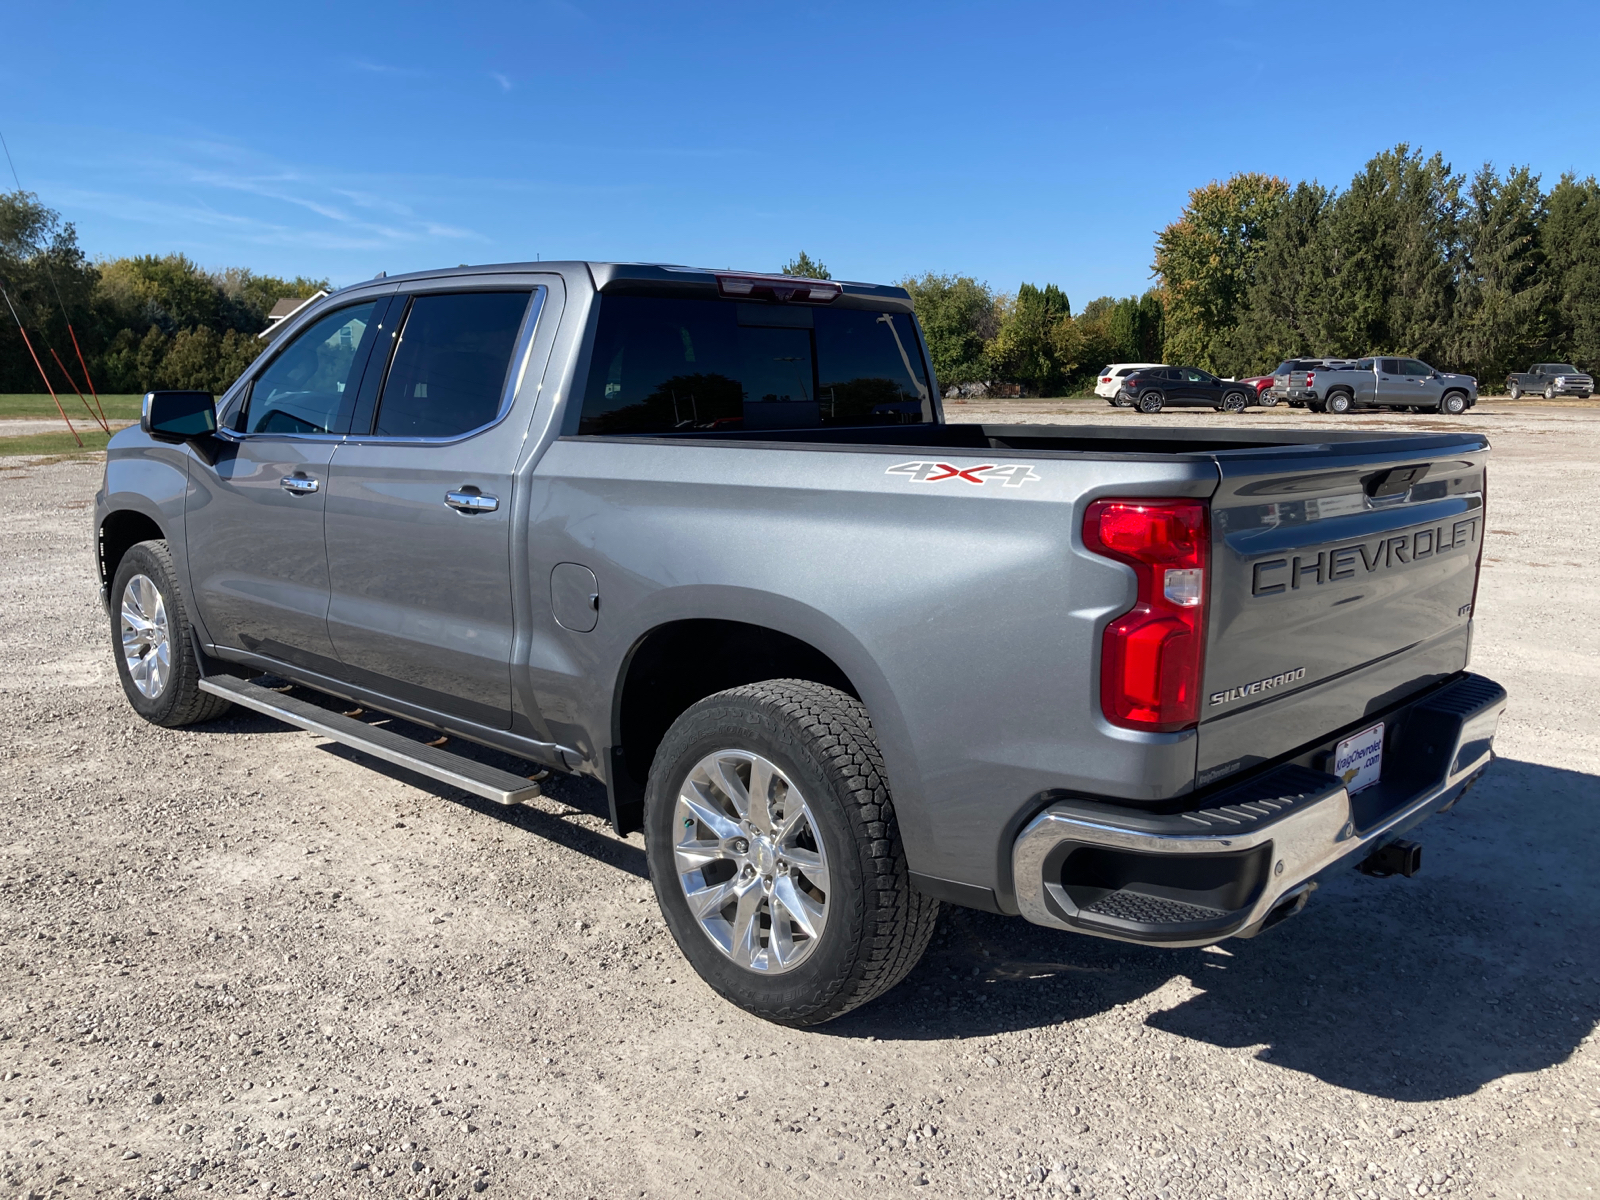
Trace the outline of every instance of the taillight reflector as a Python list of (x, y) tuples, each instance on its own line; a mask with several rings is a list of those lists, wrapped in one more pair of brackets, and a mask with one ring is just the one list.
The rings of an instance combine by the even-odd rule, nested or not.
[(1192, 727), (1199, 719), (1205, 627), (1206, 571), (1209, 547), (1208, 510), (1201, 500), (1098, 500), (1089, 505), (1084, 524), (1084, 542), (1091, 551), (1133, 567), (1138, 582), (1134, 607), (1109, 622), (1102, 637), (1101, 706), (1108, 721), (1126, 728), (1166, 732)]

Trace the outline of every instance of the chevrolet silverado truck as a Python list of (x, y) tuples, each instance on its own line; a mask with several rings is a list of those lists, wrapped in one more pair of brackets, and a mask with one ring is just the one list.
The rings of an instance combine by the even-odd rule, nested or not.
[(1595, 390), (1592, 376), (1564, 363), (1540, 363), (1532, 366), (1528, 372), (1512, 373), (1507, 377), (1507, 391), (1511, 399), (1516, 400), (1527, 394), (1541, 394), (1548, 400), (1564, 395), (1572, 395), (1587, 399)]
[(1290, 371), (1274, 389), (1291, 404), (1301, 404), (1315, 412), (1346, 413), (1356, 409), (1383, 409), (1439, 412), (1458, 416), (1477, 403), (1477, 382), (1472, 376), (1442, 373), (1413, 358), (1377, 357), (1361, 359), (1352, 364)]
[(375, 280), (339, 290), (298, 313), (227, 393), (152, 392), (139, 425), (113, 437), (92, 518), (113, 656), (127, 701), (146, 720), (168, 728), (213, 720), (239, 704), (478, 796), (516, 804), (535, 794), (531, 767), (591, 777), (604, 785), (616, 834), (642, 833), (655, 894), (681, 952), (717, 993), (763, 1018), (799, 1026), (825, 1021), (886, 992), (919, 961), (943, 901), (1023, 918), (1053, 930), (1184, 948), (1257, 933), (1301, 909), (1321, 874), (1340, 865), (1411, 874), (1419, 852), (1400, 835), (1455, 800), (1488, 764), (1505, 691), (1469, 670), (1489, 447), (1483, 436), (947, 424), (909, 295), (892, 287), (658, 266), (573, 262), (466, 268)]

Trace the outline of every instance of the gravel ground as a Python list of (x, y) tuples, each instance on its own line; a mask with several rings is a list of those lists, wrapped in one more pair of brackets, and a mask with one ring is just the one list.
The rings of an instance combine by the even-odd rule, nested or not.
[[(773, 1028), (721, 1003), (687, 970), (654, 912), (640, 839), (610, 836), (598, 787), (558, 777), (532, 805), (504, 811), (249, 714), (183, 733), (145, 726), (121, 699), (95, 599), (88, 522), (97, 461), (0, 465), (0, 602), (9, 650), (0, 660), (0, 1111), (0, 1196), (189, 1194), (636, 1197), (892, 1196), (1141, 1198), (1419, 1196), (1584, 1197), (1600, 1186), (1600, 888), (1596, 888), (1600, 662), (1591, 577), (1596, 535), (1580, 514), (1600, 512), (1600, 406), (1484, 405), (1459, 422), (1493, 431), (1497, 451), (1476, 663), (1513, 693), (1493, 771), (1456, 810), (1425, 825), (1426, 871), (1410, 882), (1337, 873), (1299, 917), (1260, 938), (1197, 951), (1147, 951), (952, 908), (919, 970), (885, 1000), (814, 1032)], [(952, 409), (959, 419), (1145, 421), (1133, 414), (1063, 404)], [(1239, 418), (1170, 413), (1153, 421), (1277, 426), (1338, 420), (1255, 410)], [(1432, 428), (1440, 418), (1372, 417), (1342, 424)]]

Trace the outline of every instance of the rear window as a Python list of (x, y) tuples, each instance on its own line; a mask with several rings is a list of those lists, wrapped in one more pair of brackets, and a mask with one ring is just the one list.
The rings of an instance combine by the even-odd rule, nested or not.
[(716, 300), (623, 295), (602, 297), (595, 343), (578, 430), (580, 434), (641, 434), (695, 430), (772, 430), (829, 426), (930, 423), (933, 419), (930, 389), (914, 325), (907, 314)]

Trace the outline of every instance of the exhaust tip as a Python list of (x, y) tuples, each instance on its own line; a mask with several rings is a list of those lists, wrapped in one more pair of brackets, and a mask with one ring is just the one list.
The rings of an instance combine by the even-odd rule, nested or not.
[(1368, 855), (1358, 866), (1361, 873), (1374, 877), (1383, 878), (1399, 875), (1409, 878), (1420, 872), (1422, 847), (1419, 843), (1405, 840), (1395, 840), (1380, 847)]

